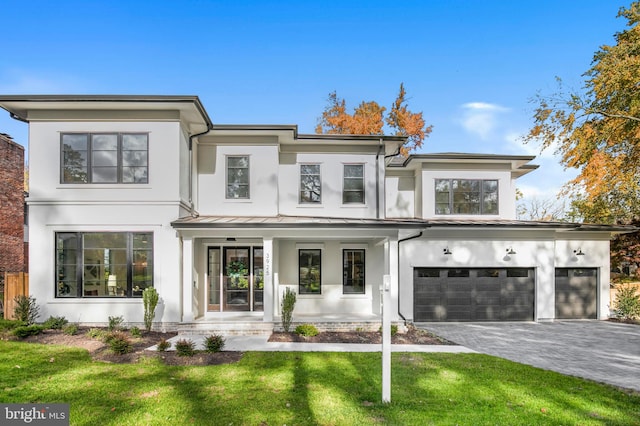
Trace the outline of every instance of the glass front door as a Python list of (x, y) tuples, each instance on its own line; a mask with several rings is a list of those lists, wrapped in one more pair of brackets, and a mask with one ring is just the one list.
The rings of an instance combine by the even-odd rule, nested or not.
[(263, 311), (264, 272), (263, 247), (258, 246), (254, 247), (208, 247), (208, 262), (207, 309), (212, 312), (229, 311)]

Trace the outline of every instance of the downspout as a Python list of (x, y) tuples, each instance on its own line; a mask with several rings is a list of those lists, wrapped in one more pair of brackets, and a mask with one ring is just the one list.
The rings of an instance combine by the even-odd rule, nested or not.
[[(398, 281), (400, 280), (400, 243), (410, 240), (414, 239), (419, 238), (422, 236), (424, 231), (420, 231), (417, 235), (414, 235), (403, 239), (399, 239), (398, 242)], [(400, 296), (401, 292), (399, 290), (398, 292), (398, 315), (404, 320), (405, 326), (407, 322), (407, 321), (406, 317), (401, 313), (400, 304)], [(398, 288), (400, 287), (400, 283), (398, 282)]]
[(188, 199), (190, 211), (190, 215), (193, 217), (197, 217), (199, 215), (195, 212), (195, 208), (193, 200), (193, 143), (193, 139), (207, 133), (211, 130), (211, 125), (207, 122), (207, 129), (200, 133), (194, 134), (189, 136), (188, 144), (189, 154), (188, 179), (189, 179), (188, 192)]
[(383, 141), (382, 136), (379, 140), (379, 146), (378, 150), (376, 154), (376, 218), (380, 220), (380, 196), (379, 192), (380, 188), (379, 171), (380, 166), (379, 162), (380, 152), (383, 146)]

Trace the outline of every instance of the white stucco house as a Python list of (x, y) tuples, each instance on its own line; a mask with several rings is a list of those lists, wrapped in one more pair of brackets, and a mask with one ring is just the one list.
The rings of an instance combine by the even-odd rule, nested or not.
[(154, 285), (163, 300), (155, 315), (159, 328), (204, 327), (214, 324), (269, 329), (278, 324), (281, 296), (287, 287), (298, 293), (294, 319), (321, 322), (377, 322), (381, 311), (379, 288), (386, 274), (390, 280), (393, 322), (466, 321), (540, 321), (567, 318), (607, 318), (609, 313), (609, 243), (612, 233), (626, 231), (623, 227), (516, 220), (516, 179), (535, 170), (532, 156), (448, 153), (412, 155), (405, 159), (396, 156), (403, 137), (300, 134), (294, 125), (222, 125), (213, 123), (197, 96), (0, 95), (0, 106), (29, 125), (29, 155), (30, 292), (37, 298), (42, 316), (59, 315), (84, 324), (106, 323), (108, 316), (122, 315), (130, 323), (143, 322), (142, 289)]

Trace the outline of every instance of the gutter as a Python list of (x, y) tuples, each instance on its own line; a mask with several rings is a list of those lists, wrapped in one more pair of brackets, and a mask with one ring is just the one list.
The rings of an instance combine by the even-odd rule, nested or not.
[(29, 121), (25, 118), (22, 117), (18, 115), (13, 112), (9, 112), (11, 118), (25, 123), (29, 123)]
[[(399, 239), (398, 242), (398, 289), (400, 289), (400, 243), (410, 240), (422, 237), (424, 231), (420, 231), (417, 235), (414, 235), (403, 239)], [(404, 321), (406, 327), (407, 321), (407, 320), (405, 316), (401, 313), (400, 304), (400, 297), (401, 293), (402, 292), (398, 291), (398, 314)]]

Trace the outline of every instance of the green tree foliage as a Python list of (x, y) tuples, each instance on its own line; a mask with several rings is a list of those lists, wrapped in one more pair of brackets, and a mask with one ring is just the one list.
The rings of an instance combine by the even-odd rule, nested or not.
[(604, 45), (595, 53), (591, 67), (584, 75), (584, 89), (576, 92), (567, 92), (558, 78), (558, 92), (551, 96), (538, 95), (532, 100), (536, 106), (534, 114), (534, 125), (525, 137), (526, 142), (539, 142), (543, 149), (555, 149), (565, 167), (579, 169), (579, 175), (564, 186), (564, 194), (572, 199), (570, 218), (592, 222), (611, 223), (625, 223), (640, 216), (640, 205), (637, 201), (640, 195), (640, 78), (640, 2), (634, 2), (627, 8), (621, 8), (617, 16), (626, 19), (628, 28), (615, 34), (615, 45)]
[(406, 92), (401, 82), (398, 95), (390, 108), (389, 113), (385, 116), (386, 108), (373, 101), (363, 101), (354, 110), (353, 114), (347, 113), (346, 101), (338, 97), (335, 91), (329, 94), (328, 104), (318, 121), (315, 133), (334, 134), (379, 135), (384, 134), (385, 124), (395, 136), (407, 136), (407, 141), (401, 149), (401, 154), (405, 156), (422, 146), (424, 140), (431, 132), (433, 126), (425, 124), (422, 112), (414, 113), (408, 110)]

